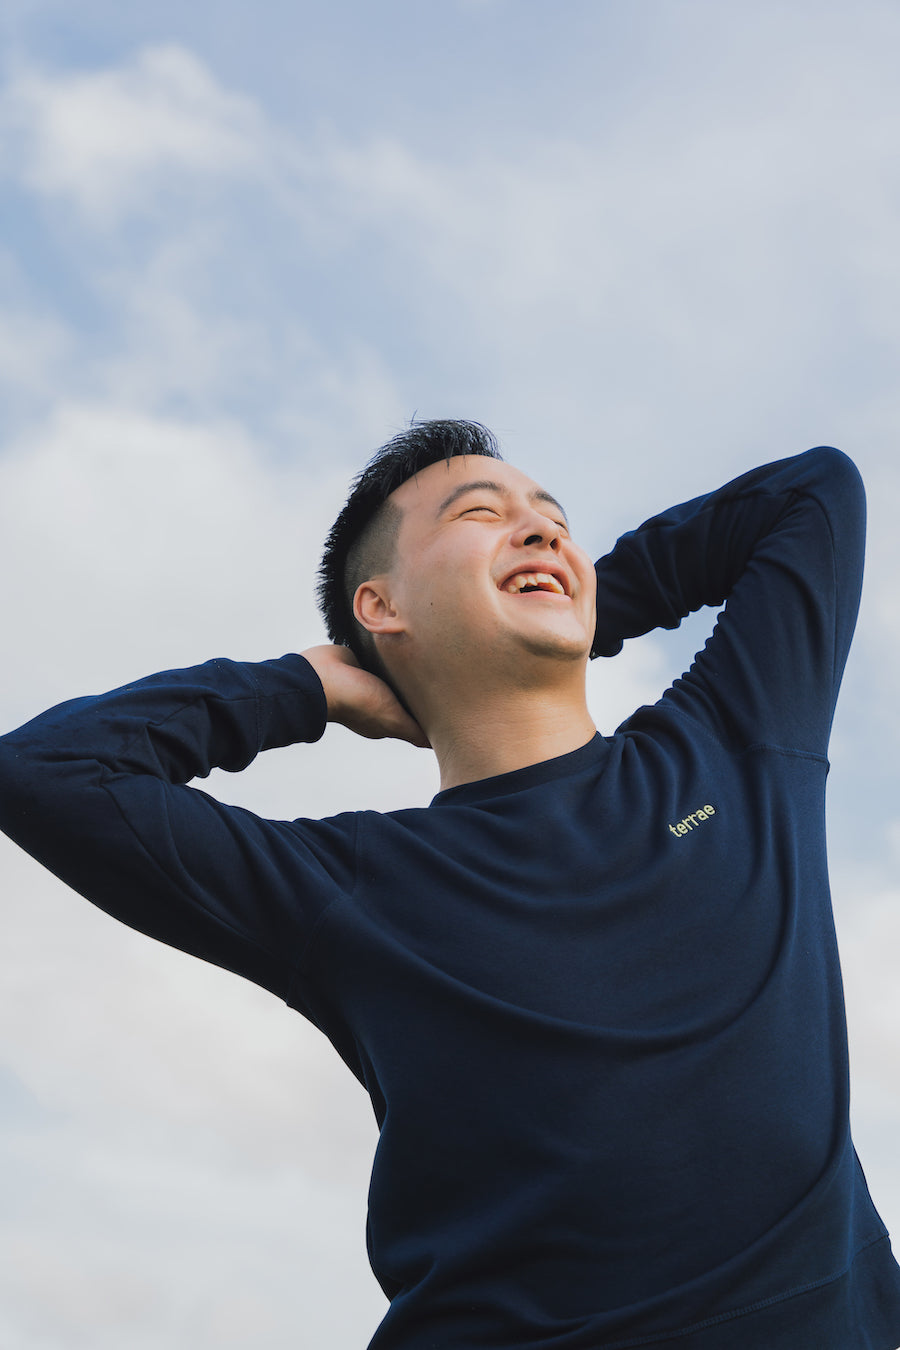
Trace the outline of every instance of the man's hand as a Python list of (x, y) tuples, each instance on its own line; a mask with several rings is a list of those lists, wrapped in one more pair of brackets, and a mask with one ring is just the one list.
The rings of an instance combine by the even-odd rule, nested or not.
[(362, 669), (353, 653), (343, 645), (331, 644), (311, 648), (302, 653), (318, 674), (326, 695), (329, 721), (340, 723), (359, 735), (373, 739), (388, 737), (407, 741), (418, 747), (429, 748), (429, 743), (418, 724), (404, 709), (387, 684), (376, 676)]

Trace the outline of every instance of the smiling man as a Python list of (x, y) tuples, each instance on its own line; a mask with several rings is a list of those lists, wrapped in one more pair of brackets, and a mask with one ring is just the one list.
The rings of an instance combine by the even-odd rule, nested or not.
[[(523, 767), (575, 749), (596, 734), (585, 701), (585, 670), (596, 628), (596, 578), (590, 557), (570, 539), (565, 513), (556, 500), (517, 469), (501, 461), (485, 431), (468, 425), (437, 423), (414, 429), (368, 469), (331, 534), (323, 564), (320, 592), (331, 636), (340, 644), (305, 653), (327, 686), (335, 677), (346, 680), (352, 720), (367, 690), (378, 700), (385, 692), (345, 669), (352, 650), (395, 689), (417, 724), (392, 728), (416, 743), (423, 727), (441, 765), (441, 788)], [(390, 493), (358, 536), (357, 501), (391, 486), (395, 458), (413, 442), (419, 448), (418, 469)], [(460, 452), (444, 459), (448, 442)], [(344, 720), (331, 697), (332, 717)], [(491, 455), (490, 474), (484, 471), (484, 455)]]
[[(756, 469), (718, 490), (653, 517), (594, 565), (570, 537), (564, 512), (543, 487), (499, 459), (492, 437), (475, 423), (417, 424), (383, 448), (358, 479), (326, 543), (319, 593), (331, 644), (262, 664), (214, 661), (55, 708), (0, 742), (0, 824), (38, 859), (96, 903), (135, 927), (262, 984), (319, 1026), (369, 1093), (381, 1132), (370, 1188), (369, 1255), (391, 1306), (371, 1345), (386, 1350), (895, 1350), (900, 1343), (900, 1275), (850, 1141), (846, 1034), (826, 869), (823, 812), (827, 741), (861, 586), (864, 504), (858, 475), (846, 457), (827, 447)], [(329, 721), (434, 748), (442, 787), (429, 807), (286, 822), (262, 820), (186, 786), (216, 765), (238, 771), (265, 748), (319, 739)], [(711, 639), (684, 678), (608, 736), (596, 733), (585, 703), (586, 661), (703, 606), (726, 603)]]

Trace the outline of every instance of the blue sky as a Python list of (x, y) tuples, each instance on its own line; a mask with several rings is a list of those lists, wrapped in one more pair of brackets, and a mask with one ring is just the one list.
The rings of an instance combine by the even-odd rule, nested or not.
[[(580, 541), (598, 554), (641, 519), (756, 464), (827, 441), (857, 460), (870, 490), (870, 537), (865, 598), (832, 743), (829, 807), (832, 872), (850, 1015), (856, 1142), (884, 1219), (900, 1231), (900, 989), (900, 810), (898, 800), (900, 605), (896, 599), (900, 334), (900, 95), (896, 81), (900, 12), (887, 2), (722, 5), (710, 0), (642, 0), (642, 4), (469, 0), (442, 3), (71, 4), (8, 0), (0, 17), (0, 556), (5, 635), (0, 725), (11, 727), (50, 702), (218, 654), (257, 660), (321, 640), (311, 582), (324, 535), (360, 462), (413, 415), (477, 417), (498, 432), (507, 455), (564, 501)], [(318, 1036), (265, 994), (120, 929), (4, 844), (0, 852), (5, 961), (0, 991), (0, 1159), (8, 1182), (0, 1225), (0, 1341), (26, 1350), (327, 1345), (343, 1350), (367, 1343), (383, 1303), (365, 1264), (363, 1203), (375, 1128), (365, 1098)], [(316, 747), (270, 753), (243, 775), (213, 783), (224, 797), (278, 817), (427, 801), (436, 784), (427, 756), (403, 746), (371, 746), (335, 729)], [(679, 634), (647, 637), (591, 676), (591, 703), (602, 731), (663, 690), (706, 637), (713, 616), (698, 615)]]

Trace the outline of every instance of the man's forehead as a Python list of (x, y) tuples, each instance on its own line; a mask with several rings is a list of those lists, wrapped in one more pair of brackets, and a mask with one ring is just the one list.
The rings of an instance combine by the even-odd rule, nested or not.
[(405, 509), (424, 510), (438, 514), (465, 490), (479, 490), (502, 493), (521, 492), (530, 499), (551, 503), (563, 512), (561, 505), (538, 484), (515, 466), (488, 456), (459, 455), (448, 460), (440, 460), (420, 471), (401, 485), (392, 495), (396, 502)]

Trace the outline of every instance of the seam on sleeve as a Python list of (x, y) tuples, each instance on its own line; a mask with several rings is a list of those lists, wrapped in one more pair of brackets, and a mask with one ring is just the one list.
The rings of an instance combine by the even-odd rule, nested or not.
[(262, 724), (261, 693), (259, 685), (252, 671), (248, 669), (248, 676), (253, 688), (255, 734), (256, 746), (256, 753), (259, 753), (262, 742)]
[(810, 760), (823, 764), (826, 768), (830, 768), (830, 762), (827, 755), (763, 741), (751, 742), (746, 745), (730, 742), (728, 738), (720, 734), (710, 725), (696, 716), (688, 709), (680, 706), (670, 699), (666, 701), (666, 710), (689, 723), (727, 752), (741, 756), (753, 752), (765, 752), (776, 753), (783, 756)]
[(356, 812), (353, 817), (354, 838), (353, 843), (353, 858), (354, 862), (352, 883), (348, 891), (336, 893), (324, 907), (313, 924), (296, 962), (290, 963), (291, 977), (285, 1001), (292, 1005), (298, 995), (301, 984), (307, 974), (307, 970), (313, 954), (313, 949), (336, 904), (342, 900), (351, 900), (357, 892), (360, 874), (359, 858), (361, 829), (361, 813)]
[(827, 756), (813, 751), (805, 751), (798, 749), (781, 746), (777, 744), (765, 742), (753, 742), (744, 747), (740, 754), (747, 754), (761, 752), (775, 753), (785, 757), (809, 760), (819, 763), (829, 768), (829, 761)]
[[(227, 698), (215, 693), (201, 693), (186, 699), (163, 717), (143, 722), (127, 740), (123, 741), (120, 754), (117, 758), (123, 758), (134, 744), (151, 730), (164, 728), (168, 722), (200, 704), (221, 703), (233, 706), (252, 700), (254, 707), (254, 715), (257, 732), (257, 746), (259, 746), (259, 695), (255, 688), (251, 693), (234, 698)], [(123, 772), (106, 761), (96, 760), (102, 767), (113, 773)], [(170, 782), (169, 778), (160, 781)], [(160, 775), (149, 775), (155, 777)]]

